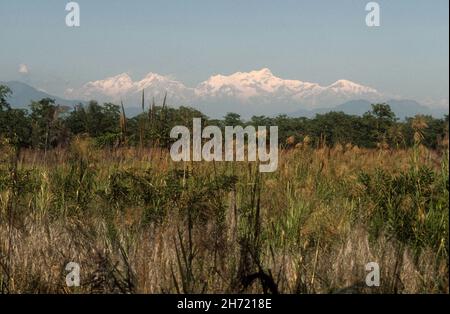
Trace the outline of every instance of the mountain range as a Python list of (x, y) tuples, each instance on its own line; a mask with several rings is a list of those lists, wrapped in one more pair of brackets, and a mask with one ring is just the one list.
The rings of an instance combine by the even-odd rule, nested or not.
[(248, 117), (254, 114), (271, 115), (283, 112), (291, 112), (301, 109), (312, 109), (335, 106), (350, 100), (361, 99), (375, 101), (381, 98), (382, 94), (375, 89), (346, 80), (339, 80), (328, 86), (322, 86), (316, 83), (305, 82), (299, 80), (283, 79), (276, 76), (266, 67), (260, 70), (247, 72), (239, 72), (229, 75), (215, 75), (193, 87), (187, 87), (183, 83), (166, 76), (150, 73), (141, 80), (135, 81), (126, 73), (96, 81), (86, 83), (79, 89), (66, 94), (67, 97), (83, 99), (98, 99), (116, 102), (122, 99), (128, 104), (139, 103), (142, 89), (145, 89), (146, 93), (160, 99), (166, 91), (171, 103), (177, 105), (193, 105), (209, 115), (220, 116), (230, 112), (236, 112)]
[(67, 90), (64, 98), (52, 96), (21, 82), (3, 82), (13, 90), (13, 95), (9, 101), (14, 106), (23, 106), (31, 101), (47, 97), (55, 98), (57, 103), (70, 106), (93, 99), (102, 102), (113, 102), (117, 103), (123, 100), (129, 115), (138, 114), (140, 106), (142, 90), (144, 90), (149, 101), (152, 96), (159, 103), (167, 92), (169, 104), (175, 106), (182, 105), (195, 107), (211, 117), (220, 117), (229, 112), (236, 112), (247, 118), (253, 115), (273, 115), (284, 113), (294, 116), (313, 116), (318, 113), (324, 113), (330, 111), (342, 111), (346, 113), (359, 115), (370, 110), (370, 104), (377, 102), (387, 102), (399, 118), (421, 114), (428, 114), (440, 117), (444, 114), (448, 114), (448, 108), (432, 108), (422, 105), (416, 101), (389, 97), (373, 88), (347, 80), (341, 79), (327, 86), (322, 86), (316, 83), (282, 78), (275, 76), (267, 67), (257, 71), (239, 72), (229, 75), (215, 75), (202, 82), (195, 87), (188, 87), (171, 77), (153, 73), (147, 74), (143, 79), (135, 81), (126, 73), (121, 74), (100, 80), (88, 82), (79, 88)]

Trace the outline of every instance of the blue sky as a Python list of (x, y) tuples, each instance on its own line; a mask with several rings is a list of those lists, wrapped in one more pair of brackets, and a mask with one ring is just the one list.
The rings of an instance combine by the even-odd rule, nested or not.
[[(237, 71), (246, 71), (268, 67), (276, 76), (314, 82), (326, 85), (340, 79), (347, 79), (376, 88), (384, 92), (418, 100), (429, 99), (448, 99), (449, 55), (449, 31), (448, 0), (410, 0), (378, 1), (381, 7), (381, 27), (371, 29), (365, 25), (365, 4), (370, 1), (352, 0), (333, 1), (329, 0), (308, 1), (292, 0), (169, 0), (159, 1), (79, 0), (81, 11), (81, 28), (68, 28), (65, 24), (65, 4), (69, 1), (59, 0), (0, 0), (0, 81), (21, 79), (55, 94), (61, 94), (67, 88), (78, 87), (85, 82), (127, 72), (135, 79), (139, 79), (149, 72), (171, 75), (189, 86), (194, 86), (215, 73), (230, 74)], [(19, 73), (19, 64), (26, 64), (29, 72), (25, 75)]]

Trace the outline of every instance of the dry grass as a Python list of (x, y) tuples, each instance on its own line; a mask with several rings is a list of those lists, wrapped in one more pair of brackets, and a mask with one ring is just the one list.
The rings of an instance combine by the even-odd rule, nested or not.
[[(371, 215), (383, 204), (371, 199), (360, 180), (360, 173), (371, 175), (382, 169), (394, 177), (423, 166), (433, 171), (435, 178), (432, 188), (433, 201), (427, 202), (406, 197), (400, 208), (413, 212), (424, 206), (425, 218), (415, 217), (419, 226), (428, 226), (434, 212), (448, 196), (448, 167), (447, 156), (418, 147), (410, 150), (369, 150), (346, 146), (316, 150), (306, 147), (281, 152), (278, 171), (271, 174), (258, 174), (256, 165), (244, 163), (173, 163), (166, 151), (139, 149), (96, 150), (88, 141), (78, 139), (69, 150), (55, 150), (47, 152), (46, 159), (40, 151), (23, 151), (16, 159), (13, 152), (3, 149), (0, 168), (0, 284), (5, 293), (254, 293), (268, 292), (293, 293), (448, 293), (448, 239), (448, 221), (426, 232), (417, 241), (392, 234), (388, 224), (376, 235), (371, 228)], [(70, 260), (81, 265), (81, 286), (76, 288), (65, 287), (65, 266)], [(376, 288), (365, 287), (365, 264), (378, 261), (381, 271), (381, 286)], [(448, 219), (448, 202), (441, 215)], [(444, 243), (424, 241), (432, 236)], [(447, 188), (438, 187), (446, 182)]]

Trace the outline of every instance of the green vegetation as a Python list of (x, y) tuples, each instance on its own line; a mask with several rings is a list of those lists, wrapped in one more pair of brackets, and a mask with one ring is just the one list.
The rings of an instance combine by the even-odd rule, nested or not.
[[(47, 99), (32, 104), (30, 113), (12, 109), (6, 104), (7, 89), (0, 87), (0, 293), (332, 293), (339, 292), (374, 293), (448, 293), (449, 217), (448, 116), (443, 120), (420, 116), (399, 123), (386, 105), (375, 105), (372, 111), (361, 117), (335, 113), (320, 115), (313, 119), (280, 117), (254, 117), (245, 123), (279, 126), (285, 148), (280, 151), (279, 166), (277, 172), (260, 174), (256, 163), (172, 162), (166, 148), (170, 142), (167, 131), (175, 124), (190, 125), (193, 117), (202, 117), (200, 112), (187, 108), (176, 109), (154, 105), (140, 116), (128, 119), (121, 107), (110, 104), (102, 106), (93, 102), (68, 113)], [(65, 284), (65, 265), (70, 262), (79, 263), (81, 268), (81, 287), (69, 289)], [(380, 263), (381, 287), (367, 287), (365, 265), (370, 262)], [(209, 124), (234, 125), (242, 122), (237, 114), (229, 114), (223, 120), (215, 121), (203, 117)]]
[(448, 130), (448, 116), (438, 119), (428, 116), (418, 116), (409, 118), (404, 121), (398, 121), (388, 104), (373, 104), (373, 109), (362, 116), (354, 116), (339, 112), (319, 114), (313, 119), (303, 118), (293, 118), (283, 115), (277, 117), (255, 116), (244, 122), (238, 114), (230, 113), (221, 120), (210, 119), (197, 110), (187, 107), (173, 108), (167, 107), (166, 98), (161, 106), (156, 106), (154, 101), (147, 110), (143, 94), (142, 113), (134, 118), (127, 118), (122, 107), (109, 103), (101, 105), (94, 101), (85, 106), (80, 105), (71, 111), (56, 104), (50, 98), (31, 103), (29, 111), (9, 108), (7, 97), (10, 91), (3, 85), (0, 89), (0, 137), (10, 138), (21, 147), (48, 149), (62, 146), (67, 147), (73, 137), (84, 135), (93, 138), (99, 147), (137, 146), (141, 147), (167, 147), (170, 143), (169, 133), (173, 126), (178, 125), (191, 126), (193, 117), (202, 117), (204, 125), (230, 126), (243, 125), (266, 126), (275, 125), (279, 127), (280, 144), (284, 147), (292, 147), (307, 139), (313, 147), (351, 144), (364, 148), (374, 148), (380, 146), (395, 148), (408, 148), (414, 145), (414, 134), (417, 130), (417, 120), (421, 121), (420, 131), (424, 138), (423, 145), (429, 148), (436, 149), (441, 145)]

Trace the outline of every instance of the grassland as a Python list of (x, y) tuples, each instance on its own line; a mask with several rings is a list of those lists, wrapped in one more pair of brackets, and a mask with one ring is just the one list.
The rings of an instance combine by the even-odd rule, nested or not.
[[(76, 138), (67, 149), (17, 151), (5, 144), (0, 147), (0, 285), (3, 293), (359, 293), (449, 293), (448, 230), (449, 209), (448, 151), (432, 151), (418, 145), (409, 149), (361, 149), (350, 145), (318, 148), (304, 146), (281, 151), (278, 171), (261, 175), (255, 163), (173, 163), (165, 150), (132, 148), (96, 149), (89, 139)], [(68, 288), (65, 283), (66, 265), (69, 261), (79, 263), (81, 268), (81, 287)], [(380, 263), (381, 287), (367, 287), (365, 265), (370, 262)]]

